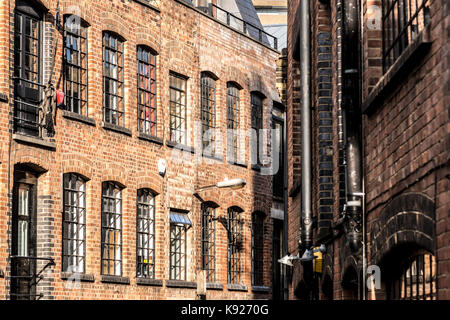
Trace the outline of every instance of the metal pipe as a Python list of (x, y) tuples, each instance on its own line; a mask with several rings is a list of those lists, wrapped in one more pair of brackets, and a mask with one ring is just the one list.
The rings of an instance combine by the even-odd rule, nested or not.
[[(362, 299), (366, 301), (366, 291), (367, 261), (366, 230), (366, 221), (365, 217), (366, 211), (365, 183), (365, 170), (364, 165), (365, 149), (364, 136), (365, 132), (364, 127), (364, 115), (361, 120), (361, 157), (362, 191), (363, 195), (362, 200), (362, 256), (363, 263), (362, 270), (362, 280), (363, 286)], [(364, 9), (362, 5), (360, 5), (360, 42), (362, 50), (364, 50)], [(363, 54), (360, 54), (360, 62), (361, 74), (364, 74), (364, 65)], [(362, 79), (361, 83), (360, 96), (363, 97), (364, 93), (363, 91), (364, 83)]]
[[(283, 256), (286, 256), (288, 253), (288, 230), (289, 226), (288, 221), (288, 191), (289, 177), (287, 173), (288, 172), (287, 149), (287, 132), (288, 114), (286, 108), (283, 115), (284, 116), (283, 131), (283, 168), (284, 172), (283, 183), (283, 194), (284, 210), (283, 233), (283, 240), (282, 244)], [(283, 264), (283, 276), (284, 300), (289, 300), (289, 294), (287, 274), (287, 266)]]
[(302, 187), (302, 200), (301, 225), (303, 223), (304, 247), (308, 249), (312, 246), (312, 216), (311, 193), (311, 124), (310, 101), (310, 13), (309, 0), (300, 0), (300, 62), (301, 84), (301, 104), (302, 108), (301, 115), (302, 139)]
[(346, 149), (347, 164), (346, 169), (347, 191), (347, 212), (349, 216), (349, 220), (347, 234), (348, 243), (353, 253), (360, 249), (362, 241), (361, 222), (362, 197), (359, 195), (362, 191), (361, 126), (360, 95), (360, 52), (359, 19), (359, 0), (343, 0), (344, 15), (343, 24), (343, 80), (344, 85), (343, 90), (343, 107), (345, 111)]

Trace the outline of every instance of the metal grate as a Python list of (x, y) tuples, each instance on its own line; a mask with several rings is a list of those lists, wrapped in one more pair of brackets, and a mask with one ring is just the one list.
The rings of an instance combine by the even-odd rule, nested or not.
[(389, 285), (387, 294), (389, 299), (394, 300), (436, 300), (436, 262), (435, 257), (431, 254), (425, 253), (427, 254), (420, 254), (412, 257), (404, 267), (400, 275), (393, 281)]
[(113, 182), (102, 182), (102, 233), (101, 237), (102, 241), (102, 266), (101, 271), (103, 275), (112, 275), (121, 276), (122, 272), (122, 197), (122, 188), (117, 184)]
[(155, 198), (151, 191), (147, 189), (139, 189), (137, 197), (137, 277), (150, 278), (155, 278)]
[(252, 129), (256, 132), (256, 139), (255, 143), (257, 148), (252, 148), (252, 152), (254, 149), (257, 153), (254, 156), (256, 160), (256, 164), (260, 164), (260, 142), (261, 144), (260, 137), (261, 131), (263, 128), (263, 121), (262, 117), (263, 109), (263, 100), (260, 94), (253, 92), (251, 95), (251, 125)]
[(88, 81), (87, 64), (87, 54), (88, 50), (87, 45), (87, 27), (78, 20), (73, 22), (70, 15), (64, 15), (64, 50), (63, 57), (65, 101), (66, 109), (72, 112), (87, 116), (88, 116), (87, 101), (87, 85)]
[(242, 271), (241, 266), (241, 251), (243, 243), (242, 242), (242, 227), (243, 223), (241, 217), (242, 210), (236, 207), (232, 207), (228, 209), (228, 224), (227, 228), (228, 232), (228, 283), (235, 284), (239, 284), (241, 281), (241, 275)]
[(156, 55), (148, 48), (144, 46), (138, 46), (137, 54), (138, 66), (138, 121), (139, 131), (145, 134), (153, 136), (157, 136), (157, 119), (156, 96)]
[(186, 224), (180, 224), (170, 223), (170, 266), (169, 271), (171, 280), (186, 280)]
[(186, 95), (187, 85), (187, 78), (181, 75), (176, 74), (171, 72), (170, 75), (170, 140), (177, 143), (183, 144), (187, 144), (187, 110), (186, 105), (187, 99)]
[(117, 125), (124, 126), (125, 122), (124, 111), (124, 104), (123, 97), (124, 93), (123, 56), (123, 41), (115, 34), (108, 32), (104, 32), (103, 35), (103, 116), (105, 122)]
[(252, 284), (256, 286), (264, 286), (264, 271), (263, 273), (264, 265), (264, 214), (256, 212), (252, 216), (252, 266), (253, 264), (252, 273)]
[[(11, 290), (10, 294), (11, 300), (33, 300), (45, 297), (43, 293), (36, 294), (36, 287), (39, 282), (44, 279), (44, 273), (47, 268), (55, 266), (55, 262), (52, 258), (29, 256), (18, 256), (10, 256), (11, 261), (12, 275), (10, 276), (11, 282)], [(47, 263), (41, 268), (39, 272), (36, 271), (36, 265), (38, 261), (46, 261)], [(19, 265), (24, 265), (28, 266), (27, 272), (16, 272)]]
[(227, 145), (227, 157), (228, 161), (232, 163), (236, 163), (238, 159), (239, 155), (239, 140), (240, 116), (240, 89), (230, 82), (227, 85)]
[(278, 157), (278, 169), (274, 175), (272, 180), (273, 186), (272, 190), (273, 196), (280, 198), (283, 197), (284, 191), (284, 156), (285, 158), (284, 151), (284, 122), (281, 118), (273, 117), (272, 121), (273, 135), (273, 139), (277, 142), (273, 144), (275, 148), (273, 157)]
[(64, 191), (63, 192), (63, 204), (64, 208), (63, 217), (63, 271), (68, 272), (85, 272), (85, 254), (86, 222), (86, 187), (85, 180), (76, 174), (68, 173), (63, 176)]
[(215, 99), (216, 87), (216, 82), (214, 78), (207, 73), (202, 72), (201, 77), (201, 110), (202, 132), (203, 152), (207, 152), (209, 154), (214, 154), (215, 150), (214, 146), (215, 138), (216, 116), (215, 111), (216, 103)]
[(383, 48), (383, 71), (386, 72), (389, 68), (398, 58), (407, 47), (411, 43), (430, 21), (430, 10), (427, 4), (429, 0), (382, 0), (382, 16)]
[(14, 24), (14, 104), (14, 131), (23, 134), (31, 136), (41, 136), (41, 126), (39, 119), (39, 107), (42, 100), (42, 84), (40, 84), (41, 78), (41, 18), (27, 13), (16, 10)]
[(216, 206), (210, 203), (202, 204), (202, 269), (206, 271), (206, 282), (215, 282), (216, 278), (215, 269), (216, 262), (215, 255), (215, 240), (216, 242), (215, 233), (216, 228), (215, 221), (215, 217), (216, 215), (215, 210)]

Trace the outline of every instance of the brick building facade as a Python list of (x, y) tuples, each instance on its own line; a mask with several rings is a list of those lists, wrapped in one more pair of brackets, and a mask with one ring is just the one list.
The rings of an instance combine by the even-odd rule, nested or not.
[[(278, 98), (276, 91), (276, 60), (280, 54), (266, 42), (262, 42), (220, 21), (189, 1), (120, 1), (10, 0), (1, 2), (0, 53), (0, 140), (0, 298), (87, 299), (197, 299), (197, 283), (206, 274), (206, 299), (243, 299), (272, 297), (272, 176), (263, 174), (251, 159), (249, 130), (254, 127), (252, 108), (259, 108), (260, 128), (272, 128), (272, 105)], [(41, 104), (44, 93), (54, 98), (48, 80), (53, 81), (54, 88), (65, 92), (65, 102), (56, 109), (55, 103)], [(240, 189), (220, 188), (200, 189), (227, 179), (245, 179), (247, 185)], [(243, 134), (236, 138), (227, 134), (227, 128), (240, 129)], [(212, 135), (201, 136), (204, 127), (214, 129)], [(212, 141), (217, 141), (212, 153), (205, 153)], [(232, 160), (233, 148), (240, 157)], [(37, 118), (45, 114), (44, 122)]]
[[(449, 164), (449, 110), (450, 74), (449, 33), (450, 21), (448, 1), (429, 0), (418, 6), (412, 1), (324, 1), (309, 1), (310, 68), (311, 138), (312, 239), (314, 248), (324, 244), (327, 251), (313, 265), (315, 272), (309, 273), (307, 264), (294, 258), (289, 278), (289, 299), (450, 299)], [(288, 4), (288, 83), (287, 87), (289, 200), (289, 252), (302, 256), (306, 248), (298, 243), (304, 238), (305, 225), (302, 202), (302, 117), (300, 52), (301, 34), (300, 26), (301, 0), (290, 0)], [(366, 280), (377, 282), (373, 273), (381, 276), (380, 288), (366, 289)], [(359, 189), (352, 190), (355, 175), (361, 177)], [(360, 139), (353, 150), (351, 136)], [(354, 161), (361, 167), (350, 167)]]

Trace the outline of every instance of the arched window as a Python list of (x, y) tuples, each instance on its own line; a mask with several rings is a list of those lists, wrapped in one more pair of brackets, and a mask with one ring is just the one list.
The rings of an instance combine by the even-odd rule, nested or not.
[(42, 79), (42, 59), (41, 55), (42, 47), (42, 29), (43, 10), (33, 2), (17, 0), (14, 15), (14, 100), (15, 104), (14, 113), (14, 130), (19, 133), (32, 136), (42, 136), (39, 115), (39, 108), (42, 92), (44, 87), (41, 83)]
[(216, 79), (210, 73), (206, 72), (201, 72), (201, 112), (202, 130), (202, 134), (203, 152), (209, 155), (214, 155), (215, 151), (214, 145), (215, 139), (216, 117)]
[(115, 182), (109, 181), (102, 183), (102, 232), (101, 236), (102, 256), (101, 275), (109, 275), (122, 276), (122, 189), (124, 188)]
[(240, 120), (240, 88), (236, 84), (232, 82), (228, 82), (227, 85), (227, 161), (230, 163), (237, 163), (240, 158), (239, 138)]
[(87, 102), (88, 64), (87, 48), (88, 42), (87, 35), (87, 23), (82, 21), (79, 17), (69, 14), (64, 16), (64, 44), (63, 59), (65, 104), (66, 110), (86, 116), (88, 116)]
[(215, 250), (216, 250), (215, 244), (216, 238), (215, 239), (216, 225), (216, 211), (217, 205), (211, 202), (207, 202), (202, 204), (202, 269), (206, 271), (206, 282), (216, 282), (216, 274), (215, 270), (216, 264)]
[(180, 144), (186, 145), (188, 140), (187, 137), (187, 82), (188, 78), (184, 76), (171, 71), (169, 74), (170, 82), (170, 128), (170, 140), (175, 143)]
[(256, 212), (252, 214), (252, 285), (257, 286), (264, 286), (264, 214), (260, 212)]
[(123, 55), (124, 49), (124, 39), (112, 32), (104, 31), (103, 34), (103, 110), (104, 122), (116, 125), (125, 126), (124, 103), (123, 99), (124, 95), (124, 59)]
[(243, 225), (242, 217), (241, 217), (243, 210), (238, 207), (229, 207), (228, 210), (228, 222), (227, 226), (228, 236), (228, 283), (233, 284), (237, 284), (241, 283), (242, 268), (241, 267), (241, 253), (243, 246), (243, 237), (242, 233)]
[(148, 278), (155, 278), (155, 195), (148, 189), (139, 189), (137, 195), (137, 244), (136, 248), (137, 250), (137, 277)]
[(156, 94), (156, 54), (149, 47), (139, 45), (137, 49), (138, 77), (138, 126), (141, 133), (152, 136), (157, 136), (157, 117)]
[(63, 272), (74, 272), (85, 273), (85, 262), (86, 222), (86, 179), (75, 173), (68, 173), (63, 175)]
[(390, 280), (386, 288), (387, 298), (391, 300), (436, 300), (436, 261), (434, 256), (429, 253), (419, 253), (414, 255), (413, 255), (402, 264), (400, 266), (399, 273)]

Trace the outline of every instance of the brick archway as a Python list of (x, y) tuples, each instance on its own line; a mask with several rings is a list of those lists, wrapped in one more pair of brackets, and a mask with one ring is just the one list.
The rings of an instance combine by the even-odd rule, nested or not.
[(408, 193), (397, 197), (387, 204), (372, 228), (371, 233), (370, 252), (371, 250), (371, 262), (377, 264), (381, 262), (384, 257), (396, 247), (408, 246), (412, 245), (434, 253), (435, 241), (435, 204), (430, 198), (420, 193)]

